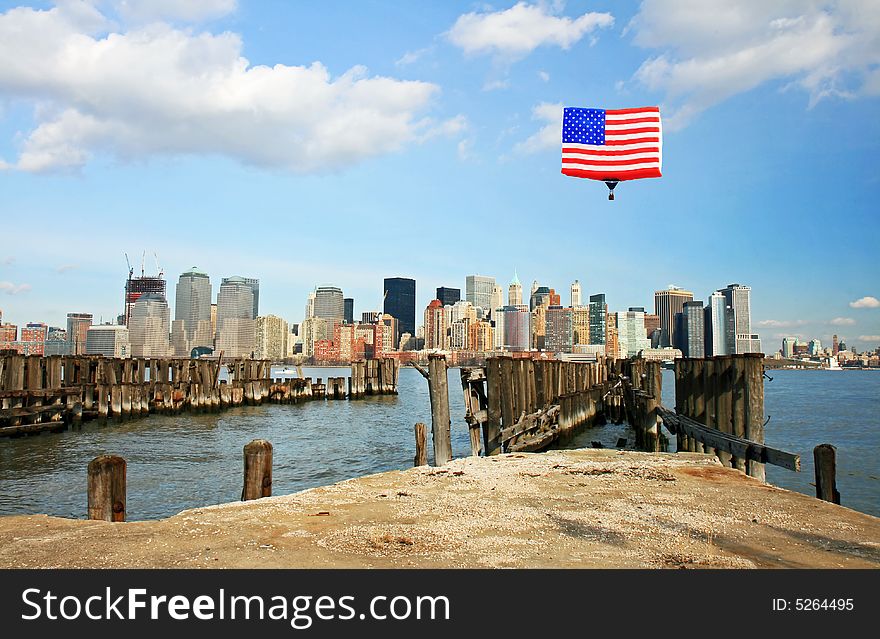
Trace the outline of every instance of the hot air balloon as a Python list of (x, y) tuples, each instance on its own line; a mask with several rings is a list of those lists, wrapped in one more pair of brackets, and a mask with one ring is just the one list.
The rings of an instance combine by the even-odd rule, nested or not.
[(608, 200), (614, 200), (614, 189), (619, 182), (642, 178), (661, 177), (662, 153), (662, 128), (659, 107), (647, 107), (620, 109), (608, 109), (569, 107), (564, 108), (562, 135), (562, 173), (569, 176), (604, 181), (609, 190)]

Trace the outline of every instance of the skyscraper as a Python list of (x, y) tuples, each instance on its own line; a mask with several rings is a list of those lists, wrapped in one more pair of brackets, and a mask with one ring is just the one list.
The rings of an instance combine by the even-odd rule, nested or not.
[(485, 311), (491, 310), (492, 305), (492, 297), (495, 286), (495, 278), (478, 275), (470, 275), (466, 277), (466, 300), (470, 302), (475, 307), (481, 308)]
[(515, 272), (514, 276), (509, 285), (508, 292), (508, 305), (513, 306), (523, 305), (523, 293), (521, 284), (517, 274)]
[[(755, 335), (754, 337), (751, 332), (750, 303), (750, 287), (737, 284), (730, 284), (719, 291), (725, 298), (728, 314), (726, 328), (727, 354), (739, 354), (745, 352), (753, 352)], [(742, 344), (738, 343), (743, 340)]]
[(705, 340), (704, 355), (709, 357), (729, 354), (727, 338), (727, 322), (728, 315), (726, 298), (720, 292), (716, 291), (710, 295), (707, 305), (704, 310), (704, 322)]
[(170, 332), (170, 310), (165, 296), (158, 293), (146, 293), (141, 295), (133, 306), (129, 320), (129, 331), (130, 349), (132, 357), (166, 357), (171, 353)]
[(425, 349), (432, 350), (445, 350), (447, 347), (447, 324), (443, 306), (440, 301), (436, 299), (430, 302), (424, 313)]
[(696, 358), (701, 358), (705, 357), (705, 316), (702, 303), (701, 301), (689, 301), (684, 303), (682, 312), (683, 322), (682, 353), (685, 357)]
[(334, 286), (319, 286), (315, 292), (313, 317), (337, 320), (341, 323), (345, 318), (344, 298), (342, 290)]
[(344, 317), (343, 319), (346, 324), (352, 324), (354, 316), (354, 298), (344, 298), (343, 302), (344, 304)]
[(548, 306), (550, 303), (550, 288), (543, 286), (533, 287), (530, 297), (529, 310), (533, 312), (537, 306)]
[(255, 334), (253, 312), (253, 290), (251, 285), (245, 278), (237, 277), (223, 278), (217, 297), (217, 320), (216, 351), (223, 351), (225, 357), (250, 357), (253, 352)]
[(130, 271), (128, 280), (126, 280), (124, 302), (124, 323), (128, 325), (134, 305), (141, 296), (148, 293), (156, 293), (166, 298), (166, 282), (162, 277), (162, 272), (159, 272), (157, 276), (145, 276), (142, 271), (142, 277), (132, 277)]
[[(251, 287), (253, 295), (252, 314), (251, 319), (255, 319), (259, 314), (259, 279), (254, 278), (235, 277), (236, 281), (242, 281)], [(234, 279), (232, 278), (224, 278), (221, 282), (221, 286), (229, 279)]]
[(572, 351), (573, 339), (572, 316), (572, 308), (563, 308), (563, 306), (555, 305), (547, 308), (545, 315), (545, 346), (546, 350), (552, 353), (568, 353)]
[(589, 334), (590, 344), (599, 345), (603, 345), (606, 343), (607, 313), (607, 306), (604, 293), (589, 296)]
[(530, 313), (526, 305), (504, 306), (503, 313), (504, 350), (515, 352), (529, 351), (530, 329)]
[(192, 349), (198, 347), (213, 348), (214, 335), (211, 330), (211, 320), (212, 288), (209, 276), (193, 266), (189, 271), (181, 274), (177, 284), (175, 306), (175, 320), (172, 326), (172, 340), (175, 356), (189, 357)]
[(67, 313), (67, 330), (68, 350), (69, 354), (74, 355), (84, 354), (86, 342), (87, 332), (92, 323), (93, 315), (86, 313)]
[(453, 305), (461, 299), (460, 293), (460, 289), (447, 287), (438, 287), (436, 290), (436, 298), (441, 302), (443, 306)]
[(130, 337), (130, 330), (123, 325), (93, 325), (88, 328), (86, 342), (86, 354), (93, 355), (102, 355), (106, 357), (124, 358), (131, 356)]
[(288, 323), (283, 319), (274, 315), (258, 316), (255, 321), (255, 356), (259, 359), (267, 359), (277, 362), (282, 360), (287, 356), (289, 331)]
[(655, 314), (659, 316), (661, 333), (660, 345), (664, 347), (675, 345), (675, 314), (681, 312), (685, 302), (693, 300), (693, 293), (671, 285), (668, 289), (655, 292)]
[(617, 336), (620, 354), (626, 357), (635, 357), (641, 351), (650, 347), (650, 343), (647, 337), (644, 322), (644, 313), (643, 309), (636, 310), (631, 308), (629, 311), (616, 313), (616, 320)]
[(578, 280), (575, 280), (571, 287), (571, 307), (577, 307), (582, 305), (582, 295), (581, 286)]
[(398, 319), (398, 338), (404, 333), (416, 334), (415, 308), (416, 304), (416, 281), (409, 278), (396, 277), (384, 279), (384, 285), (385, 297), (383, 311)]

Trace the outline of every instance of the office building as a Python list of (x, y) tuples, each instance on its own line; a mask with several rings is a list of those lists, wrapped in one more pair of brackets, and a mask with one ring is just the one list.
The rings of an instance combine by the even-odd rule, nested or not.
[(725, 355), (732, 351), (728, 348), (727, 334), (728, 312), (727, 303), (724, 295), (717, 291), (710, 295), (708, 302), (704, 310), (704, 321), (705, 341), (704, 352), (705, 356), (716, 356)]
[(705, 345), (706, 341), (705, 330), (705, 316), (702, 301), (689, 301), (684, 303), (681, 314), (683, 323), (682, 328), (683, 332), (680, 349), (686, 358), (705, 358)]
[(484, 321), (477, 321), (469, 326), (469, 335), (468, 342), (470, 350), (483, 353), (492, 351), (494, 347), (494, 330), (490, 322)]
[(559, 305), (554, 305), (547, 308), (545, 314), (545, 335), (544, 346), (547, 351), (553, 353), (568, 353), (572, 351), (573, 341), (572, 308), (564, 308)]
[(576, 306), (571, 308), (572, 318), (573, 345), (590, 343), (590, 310), (589, 306)]
[(615, 322), (617, 333), (618, 349), (620, 356), (629, 358), (637, 356), (640, 351), (650, 348), (650, 341), (648, 340), (644, 324), (644, 309), (635, 309), (631, 308), (627, 312), (617, 312)]
[(582, 306), (582, 293), (581, 286), (578, 280), (576, 280), (572, 283), (570, 291), (570, 304), (572, 308)]
[(755, 350), (741, 351), (739, 347), (751, 349), (755, 347), (751, 330), (750, 301), (751, 287), (736, 284), (730, 284), (719, 291), (724, 296), (728, 313), (726, 326), (727, 354), (739, 354), (745, 352), (760, 352)]
[(675, 344), (675, 314), (682, 312), (684, 303), (693, 300), (693, 293), (678, 287), (670, 286), (667, 290), (655, 291), (655, 314), (659, 316), (661, 333), (660, 342), (661, 346), (666, 347)]
[(123, 325), (107, 325), (91, 325), (87, 331), (85, 352), (89, 355), (101, 355), (105, 357), (122, 358), (131, 356), (130, 333), (129, 328)]
[(245, 282), (251, 288), (253, 296), (251, 319), (255, 319), (259, 314), (259, 280), (255, 278), (248, 278), (236, 276), (231, 278), (225, 278), (221, 280), (221, 286), (229, 280), (233, 280), (237, 283)]
[(785, 337), (782, 343), (782, 347), (783, 357), (790, 358), (794, 356), (795, 351), (795, 347), (798, 343), (798, 337)]
[(175, 318), (172, 324), (172, 343), (176, 357), (189, 357), (194, 348), (213, 349), (214, 334), (212, 330), (211, 316), (212, 298), (212, 287), (209, 276), (193, 266), (189, 271), (181, 274), (177, 283), (175, 305)]
[(523, 304), (523, 292), (521, 283), (516, 272), (515, 272), (514, 276), (509, 285), (508, 290), (508, 305), (513, 306), (518, 306)]
[(132, 272), (130, 269), (128, 279), (126, 280), (124, 296), (124, 324), (128, 325), (134, 305), (141, 296), (150, 293), (161, 295), (164, 299), (166, 296), (166, 282), (162, 276), (161, 270), (157, 276), (145, 276), (142, 269), (142, 277), (132, 277)]
[(435, 299), (429, 303), (424, 314), (424, 331), (425, 349), (430, 350), (446, 350), (448, 346), (447, 337), (447, 329), (446, 314), (443, 306), (440, 301)]
[(225, 357), (251, 357), (254, 349), (254, 336), (255, 338), (253, 311), (253, 289), (251, 285), (245, 278), (237, 277), (230, 277), (222, 280), (217, 299), (217, 318), (216, 351), (223, 351)]
[(344, 323), (349, 324), (353, 324), (354, 312), (354, 298), (343, 298), (344, 308), (344, 314), (343, 319)]
[(466, 277), (466, 295), (465, 299), (470, 302), (474, 307), (489, 311), (492, 307), (492, 298), (495, 287), (495, 279), (492, 277), (477, 275), (470, 275)]
[(48, 328), (46, 324), (42, 323), (29, 323), (21, 329), (21, 335), (20, 340), (22, 344), (22, 354), (33, 355), (44, 355)]
[(85, 347), (88, 328), (92, 325), (93, 314), (85, 313), (67, 313), (67, 329), (68, 353), (72, 355), (79, 355), (85, 353)]
[(170, 339), (170, 309), (166, 299), (163, 295), (156, 293), (146, 293), (141, 295), (133, 306), (129, 320), (129, 328), (130, 351), (132, 357), (166, 357), (172, 354)]
[(398, 337), (405, 332), (416, 335), (416, 280), (408, 278), (395, 277), (384, 279), (384, 289), (385, 295), (383, 312), (398, 319)]
[(602, 345), (606, 344), (607, 319), (607, 305), (605, 299), (605, 294), (598, 294), (589, 296), (589, 334), (590, 344), (597, 345)]
[(288, 349), (287, 343), (289, 332), (288, 322), (276, 315), (258, 316), (255, 321), (255, 339), (254, 350), (256, 359), (267, 359), (278, 363), (286, 358)]
[(314, 307), (313, 313), (314, 317), (336, 320), (341, 323), (345, 318), (344, 298), (342, 290), (334, 286), (320, 286), (315, 290)]
[(504, 350), (515, 352), (529, 351), (530, 331), (530, 320), (531, 314), (525, 305), (518, 305), (514, 306), (508, 305), (503, 308), (503, 316)]
[(436, 290), (436, 298), (440, 301), (443, 306), (450, 306), (461, 300), (460, 289), (447, 287), (438, 287)]

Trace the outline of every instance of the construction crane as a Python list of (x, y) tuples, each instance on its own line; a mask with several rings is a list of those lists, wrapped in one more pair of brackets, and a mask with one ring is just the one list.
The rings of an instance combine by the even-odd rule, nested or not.
[(129, 279), (132, 278), (133, 274), (133, 269), (131, 266), (129, 258), (126, 251), (125, 253), (124, 251), (125, 258), (128, 266), (129, 272)]

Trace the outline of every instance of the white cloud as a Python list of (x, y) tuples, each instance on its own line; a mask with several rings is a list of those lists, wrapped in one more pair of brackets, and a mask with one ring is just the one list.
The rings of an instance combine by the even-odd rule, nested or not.
[(57, 273), (64, 273), (69, 271), (78, 269), (80, 265), (74, 264), (65, 264), (59, 266), (55, 269)]
[(784, 328), (801, 326), (808, 323), (804, 320), (783, 320), (770, 319), (766, 320), (761, 320), (756, 322), (756, 326), (770, 328)]
[(460, 161), (466, 161), (472, 158), (472, 154), (473, 140), (470, 138), (466, 138), (459, 141), (457, 147), (457, 151), (458, 157)]
[(15, 295), (19, 293), (30, 291), (32, 287), (30, 284), (24, 283), (16, 285), (11, 282), (7, 281), (0, 281), (0, 291), (2, 291), (9, 295)]
[(550, 74), (545, 71), (542, 70), (538, 72), (538, 77), (545, 83), (550, 81)]
[(522, 154), (530, 154), (553, 148), (561, 149), (562, 122), (564, 106), (560, 103), (541, 103), (532, 108), (532, 119), (545, 123), (537, 132), (525, 140), (515, 145), (514, 152)]
[(510, 84), (509, 80), (495, 80), (491, 81), (488, 81), (483, 85), (482, 90), (485, 92), (496, 90), (501, 90), (509, 88)]
[(672, 109), (666, 119), (669, 129), (681, 128), (704, 110), (729, 98), (770, 81), (782, 81), (787, 86), (798, 86), (808, 92), (811, 105), (828, 96), (851, 98), (859, 95), (880, 93), (880, 77), (875, 77), (880, 59), (880, 4), (872, 0), (839, 0), (829, 3), (794, 0), (731, 2), (724, 0), (645, 0), (627, 28), (633, 34), (635, 44), (660, 51), (643, 63), (634, 76), (636, 81), (650, 89), (664, 92)]
[(400, 66), (404, 66), (412, 64), (416, 62), (433, 50), (433, 47), (427, 47), (418, 50), (405, 52), (402, 57), (395, 61), (395, 65)]
[(104, 16), (79, 4), (66, 3), (44, 12), (21, 7), (0, 14), (0, 95), (32, 101), (36, 127), (23, 137), (19, 156), (11, 166), (25, 172), (80, 168), (96, 153), (108, 153), (124, 160), (154, 155), (201, 154), (225, 155), (247, 164), (282, 168), (303, 173), (339, 170), (374, 156), (395, 152), (436, 135), (456, 130), (457, 123), (438, 122), (426, 115), (440, 88), (433, 84), (371, 75), (359, 65), (335, 77), (319, 61), (307, 66), (252, 66), (242, 55), (242, 41), (237, 34), (184, 31), (159, 22), (123, 33), (105, 32), (109, 25)]
[(121, 17), (130, 22), (149, 22), (165, 20), (178, 20), (188, 22), (196, 22), (218, 18), (230, 13), (237, 8), (237, 0), (116, 0), (112, 4)]
[(880, 342), (880, 335), (861, 335), (857, 338), (862, 342)]
[(859, 299), (849, 303), (849, 306), (853, 308), (880, 308), (880, 301), (876, 297), (870, 296), (866, 296)]
[(829, 321), (829, 324), (835, 326), (850, 326), (856, 324), (856, 320), (850, 318), (842, 317), (838, 317)]
[(554, 16), (554, 7), (543, 4), (534, 5), (519, 1), (514, 7), (501, 11), (480, 13), (474, 12), (461, 15), (446, 35), (453, 44), (469, 54), (487, 53), (510, 59), (516, 59), (526, 56), (539, 46), (550, 45), (568, 49), (588, 34), (599, 28), (606, 28), (613, 25), (614, 19), (611, 14), (590, 12), (575, 18)]

